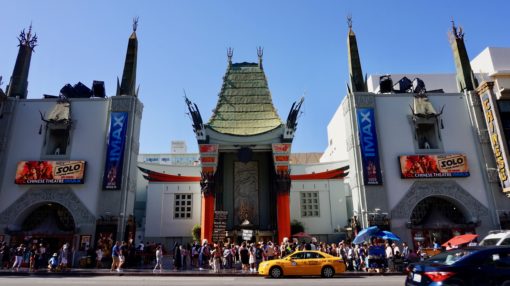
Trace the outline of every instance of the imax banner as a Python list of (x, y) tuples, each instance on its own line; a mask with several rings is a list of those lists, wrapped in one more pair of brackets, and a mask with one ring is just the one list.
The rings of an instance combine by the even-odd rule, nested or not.
[(358, 123), (362, 163), (364, 182), (365, 185), (382, 185), (382, 176), (380, 166), (378, 150), (378, 143), (375, 124), (374, 108), (361, 108), (357, 110), (357, 117)]
[(123, 161), (128, 121), (128, 112), (111, 112), (111, 122), (107, 150), (103, 180), (103, 189), (108, 190), (121, 190), (123, 165)]

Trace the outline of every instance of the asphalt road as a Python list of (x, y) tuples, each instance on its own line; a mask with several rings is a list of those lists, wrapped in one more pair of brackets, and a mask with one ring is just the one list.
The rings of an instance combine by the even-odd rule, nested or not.
[(329, 279), (317, 278), (305, 278), (271, 279), (260, 277), (159, 277), (112, 276), (101, 276), (97, 277), (0, 277), (0, 285), (11, 286), (52, 286), (56, 285), (77, 286), (103, 285), (112, 286), (116, 285), (129, 286), (141, 286), (145, 285), (156, 286), (181, 285), (185, 286), (206, 285), (210, 286), (215, 285), (235, 286), (270, 285), (277, 285), (294, 286), (307, 285), (320, 286), (325, 285), (362, 286), (367, 285), (386, 286), (403, 285), (405, 278), (404, 276), (397, 276), (345, 277), (337, 277)]

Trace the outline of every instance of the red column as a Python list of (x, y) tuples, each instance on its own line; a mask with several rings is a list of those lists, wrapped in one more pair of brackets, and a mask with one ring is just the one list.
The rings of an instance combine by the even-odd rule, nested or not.
[(291, 234), (290, 221), (290, 192), (278, 192), (277, 195), (277, 213), (278, 235), (278, 243), (282, 242), (284, 237), (290, 238)]
[(212, 241), (213, 228), (214, 218), (214, 210), (215, 196), (211, 194), (202, 194), (201, 215), (201, 237), (202, 241), (200, 243), (206, 238), (210, 244)]

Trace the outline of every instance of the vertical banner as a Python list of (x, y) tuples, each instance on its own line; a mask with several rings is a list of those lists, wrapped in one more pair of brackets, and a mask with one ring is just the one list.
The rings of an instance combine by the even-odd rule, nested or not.
[(382, 185), (382, 176), (380, 166), (378, 150), (378, 143), (375, 123), (374, 108), (359, 108), (357, 111), (357, 115), (362, 162), (364, 182), (365, 185)]
[(495, 157), (498, 173), (501, 185), (506, 196), (510, 198), (510, 181), (508, 165), (508, 151), (507, 146), (504, 140), (504, 135), (502, 132), (502, 126), (497, 106), (495, 102), (491, 87), (480, 94), (483, 109), (493, 153)]
[(120, 190), (122, 182), (123, 162), (127, 129), (128, 123), (128, 112), (112, 112), (107, 150), (103, 179), (103, 189), (108, 190)]

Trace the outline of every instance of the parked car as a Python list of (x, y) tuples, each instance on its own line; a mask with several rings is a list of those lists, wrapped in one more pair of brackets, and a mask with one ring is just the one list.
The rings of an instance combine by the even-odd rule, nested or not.
[(481, 241), (479, 245), (486, 246), (499, 246), (510, 245), (510, 230), (492, 230), (494, 231), (490, 231), (488, 235)]
[(314, 276), (320, 276), (328, 278), (332, 277), (337, 273), (345, 272), (346, 268), (344, 261), (340, 258), (318, 251), (297, 251), (281, 259), (267, 261), (260, 263), (258, 271), (260, 275), (267, 276), (274, 278), (279, 278), (283, 276), (289, 276), (293, 275), (298, 276), (303, 276), (307, 275)]
[(408, 273), (405, 284), (406, 286), (427, 285), (435, 286), (442, 285), (474, 285), (478, 286), (493, 285), (503, 285), (510, 286), (510, 247), (489, 247), (478, 246), (474, 247), (468, 247), (450, 250), (439, 254), (421, 262), (413, 264), (408, 267)]

